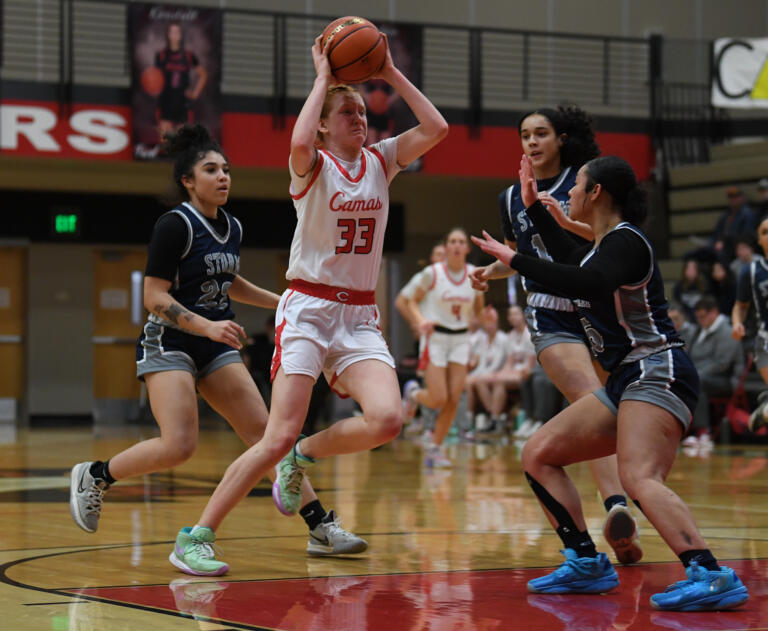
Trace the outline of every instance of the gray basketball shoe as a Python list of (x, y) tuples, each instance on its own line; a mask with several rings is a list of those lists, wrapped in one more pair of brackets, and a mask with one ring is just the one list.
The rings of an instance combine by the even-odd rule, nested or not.
[(308, 554), (315, 556), (343, 555), (360, 553), (366, 550), (368, 546), (367, 542), (363, 539), (341, 527), (341, 521), (332, 509), (320, 524), (311, 531), (307, 549)]
[(92, 533), (97, 530), (104, 495), (109, 488), (109, 484), (104, 480), (94, 478), (90, 473), (91, 462), (83, 462), (74, 466), (71, 471), (70, 502), (70, 512), (75, 522), (79, 527), (87, 532)]

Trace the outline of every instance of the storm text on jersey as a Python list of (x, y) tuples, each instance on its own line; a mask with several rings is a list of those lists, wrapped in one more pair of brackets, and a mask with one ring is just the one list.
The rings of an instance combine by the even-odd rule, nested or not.
[(223, 252), (213, 252), (205, 255), (204, 259), (206, 266), (206, 271), (209, 276), (214, 274), (227, 273), (234, 275), (239, 274), (239, 268), (240, 260), (239, 255)]

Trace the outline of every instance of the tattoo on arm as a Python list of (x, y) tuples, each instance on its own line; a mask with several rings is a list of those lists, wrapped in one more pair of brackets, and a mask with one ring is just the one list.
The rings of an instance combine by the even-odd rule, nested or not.
[(182, 317), (188, 322), (192, 320), (192, 314), (178, 303), (172, 302), (167, 308), (162, 305), (157, 305), (155, 308), (156, 312), (162, 314), (170, 321), (178, 325), (179, 323), (179, 318)]

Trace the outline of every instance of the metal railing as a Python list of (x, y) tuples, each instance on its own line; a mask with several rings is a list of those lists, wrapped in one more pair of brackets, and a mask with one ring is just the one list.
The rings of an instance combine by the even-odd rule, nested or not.
[[(421, 24), (422, 37), (421, 82), (423, 91), (437, 106), (467, 110), (469, 123), (481, 124), (486, 111), (518, 110), (528, 106), (570, 101), (600, 113), (645, 117), (649, 114), (649, 40), (639, 38), (609, 37), (425, 24)], [(127, 38), (127, 0), (2, 0), (0, 76), (4, 80), (58, 83), (62, 99), (71, 96), (71, 84), (122, 87), (129, 87), (131, 78), (129, 42)], [(291, 99), (301, 99), (309, 92), (314, 76), (309, 50), (314, 38), (333, 17), (224, 8), (223, 17), (221, 92), (228, 94), (272, 99), (275, 113), (283, 112)]]

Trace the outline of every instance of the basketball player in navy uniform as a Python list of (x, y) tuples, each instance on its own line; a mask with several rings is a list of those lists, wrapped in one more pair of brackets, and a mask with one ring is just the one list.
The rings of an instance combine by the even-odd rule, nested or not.
[[(759, 224), (757, 231), (758, 242), (763, 251), (763, 256), (743, 265), (738, 278), (736, 301), (731, 314), (733, 337), (739, 341), (745, 337), (745, 324), (750, 304), (754, 304), (757, 315), (758, 329), (754, 343), (754, 361), (764, 382), (768, 384), (768, 262), (765, 257), (768, 256), (768, 218)], [(758, 396), (758, 405), (751, 415), (749, 421), (749, 430), (755, 432), (768, 423), (768, 391), (763, 391)]]
[[(208, 76), (207, 71), (193, 52), (185, 48), (182, 27), (179, 22), (171, 22), (166, 29), (166, 47), (155, 54), (155, 66), (163, 72), (163, 88), (158, 98), (158, 129), (161, 137), (184, 123), (190, 122), (189, 102), (197, 100), (206, 84)], [(191, 84), (190, 76), (193, 71), (198, 76), (193, 88)]]
[[(144, 288), (144, 303), (150, 314), (137, 344), (137, 376), (145, 381), (152, 410), (160, 428), (160, 436), (136, 444), (106, 461), (84, 462), (72, 468), (70, 506), (72, 517), (84, 531), (96, 532), (104, 495), (114, 481), (173, 468), (188, 460), (196, 450), (198, 431), (197, 392), (225, 418), (248, 446), (255, 444), (262, 437), (269, 415), (256, 385), (240, 359), (241, 340), (246, 337), (243, 328), (234, 321), (231, 300), (274, 310), (280, 296), (251, 284), (239, 274), (242, 231), (240, 222), (221, 207), (227, 201), (230, 185), (229, 163), (205, 128), (199, 125), (181, 127), (177, 133), (166, 136), (166, 148), (175, 158), (174, 179), (186, 201), (164, 215), (157, 222), (150, 242)], [(301, 489), (301, 513), (310, 528), (309, 554), (320, 555), (362, 552), (368, 543), (341, 528), (333, 510), (326, 513), (307, 480)], [(223, 574), (221, 563), (211, 564), (213, 532), (204, 530), (189, 539), (196, 559), (195, 575)], [(184, 571), (189, 571), (182, 559), (172, 553), (171, 562)]]
[[(578, 107), (562, 105), (556, 109), (540, 108), (521, 117), (518, 126), (524, 154), (531, 159), (543, 201), (557, 211), (556, 217), (562, 226), (577, 236), (577, 241), (583, 244), (593, 239), (591, 228), (568, 217), (568, 192), (574, 184), (578, 168), (599, 154), (589, 116)], [(545, 284), (522, 275), (523, 286), (527, 294), (526, 318), (538, 360), (547, 375), (567, 400), (572, 402), (600, 388), (602, 383), (595, 370), (587, 339), (579, 322), (573, 302)], [(620, 563), (633, 563), (642, 559), (642, 549), (638, 537), (637, 525), (627, 506), (627, 501), (619, 479), (615, 456), (589, 462), (589, 468), (601, 494), (607, 514), (602, 531)], [(547, 260), (551, 258), (541, 237), (526, 214), (519, 184), (503, 190), (499, 198), (502, 226), (506, 244), (520, 252)], [(495, 263), (474, 272), (490, 279), (507, 277), (515, 271)], [(476, 288), (485, 288), (485, 283), (479, 282)]]
[(699, 531), (688, 507), (664, 482), (675, 459), (679, 441), (690, 424), (699, 389), (698, 376), (668, 316), (663, 284), (652, 246), (638, 227), (647, 214), (644, 196), (628, 163), (615, 156), (596, 158), (581, 167), (569, 195), (572, 218), (590, 224), (596, 241), (581, 247), (556, 222), (539, 199), (530, 158), (522, 156), (520, 176), (522, 201), (532, 222), (555, 262), (517, 252), (484, 232), (484, 238), (473, 237), (473, 242), (504, 264), (574, 300), (588, 341), (602, 367), (611, 374), (604, 387), (578, 400), (548, 422), (526, 443), (522, 456), (525, 475), (565, 548), (566, 562), (550, 574), (529, 581), (528, 590), (537, 593), (600, 593), (613, 590), (620, 582), (605, 553), (598, 553), (586, 527), (578, 492), (564, 470), (567, 465), (617, 453), (621, 479), (628, 492), (683, 564), (687, 578), (650, 597), (653, 608), (664, 610), (707, 611), (737, 607), (748, 600), (748, 591), (732, 569), (719, 565)]

